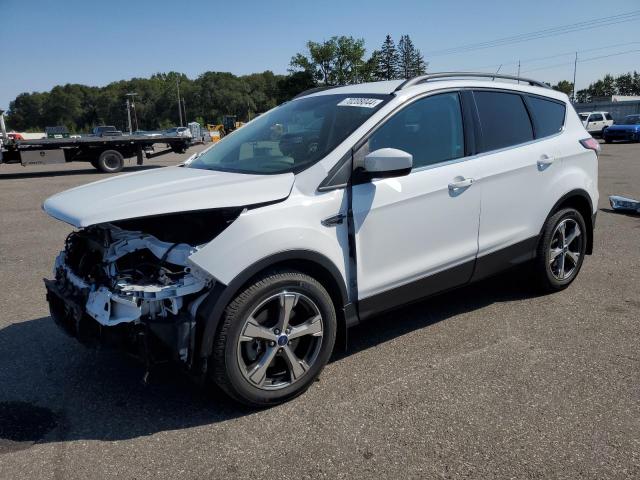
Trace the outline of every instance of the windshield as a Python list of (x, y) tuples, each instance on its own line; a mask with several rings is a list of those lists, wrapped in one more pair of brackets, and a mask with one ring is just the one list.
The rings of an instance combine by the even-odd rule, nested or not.
[(640, 125), (640, 116), (636, 115), (632, 116), (629, 116), (625, 117), (621, 123), (625, 125)]
[(372, 95), (345, 94), (341, 95), (323, 95), (303, 98), (286, 103), (257, 118), (246, 126), (240, 128), (222, 140), (212, 148), (193, 160), (187, 167), (250, 174), (275, 174), (302, 171), (323, 158), (383, 105), (390, 95)]

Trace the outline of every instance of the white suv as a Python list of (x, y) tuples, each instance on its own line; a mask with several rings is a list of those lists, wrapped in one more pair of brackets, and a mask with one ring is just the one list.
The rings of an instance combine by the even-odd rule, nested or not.
[(598, 111), (600, 112), (582, 112), (578, 114), (586, 130), (592, 135), (603, 136), (604, 130), (614, 124), (614, 118), (607, 112)]
[(534, 81), (488, 81), (483, 74), (433, 74), (408, 80), (364, 84), (310, 91), (262, 115), (181, 166), (134, 173), (89, 184), (52, 196), (42, 206), (47, 213), (76, 227), (55, 262), (54, 279), (45, 281), (52, 317), (81, 341), (115, 343), (139, 350), (150, 364), (166, 351), (202, 380), (215, 382), (238, 401), (262, 407), (284, 401), (302, 393), (320, 373), (338, 340), (344, 345), (347, 328), (382, 312), (489, 276), (517, 264), (529, 261), (536, 283), (547, 292), (564, 289), (576, 278), (586, 254), (591, 254), (598, 193), (598, 144), (585, 130), (566, 96)]

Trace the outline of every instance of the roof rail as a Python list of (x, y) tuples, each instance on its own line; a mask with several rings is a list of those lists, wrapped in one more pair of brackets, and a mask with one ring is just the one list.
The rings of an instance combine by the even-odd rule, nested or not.
[(326, 90), (337, 88), (343, 85), (336, 85), (334, 86), (323, 86), (311, 88), (304, 91), (298, 94), (294, 97), (293, 96), (292, 100), (295, 99), (310, 95), (314, 93)]
[(546, 84), (536, 80), (509, 75), (495, 73), (477, 72), (441, 72), (439, 73), (427, 74), (408, 79), (399, 85), (394, 91), (399, 91), (406, 88), (433, 80), (461, 77), (472, 77), (483, 78), (515, 80), (521, 82), (527, 83), (532, 86), (536, 86), (544, 88), (551, 88)]

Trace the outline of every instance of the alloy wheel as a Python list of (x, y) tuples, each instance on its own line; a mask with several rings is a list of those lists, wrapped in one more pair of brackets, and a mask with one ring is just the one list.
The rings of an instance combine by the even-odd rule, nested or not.
[(322, 316), (318, 307), (312, 299), (301, 293), (284, 290), (263, 300), (247, 317), (241, 330), (237, 347), (237, 358), (241, 373), (248, 382), (255, 387), (266, 390), (277, 390), (287, 387), (303, 378), (316, 362), (322, 343), (324, 327)]
[(556, 227), (553, 233), (549, 250), (549, 265), (552, 275), (558, 280), (565, 281), (571, 278), (577, 270), (583, 250), (582, 246), (583, 238), (581, 230), (578, 223), (574, 220), (570, 218), (565, 218)]

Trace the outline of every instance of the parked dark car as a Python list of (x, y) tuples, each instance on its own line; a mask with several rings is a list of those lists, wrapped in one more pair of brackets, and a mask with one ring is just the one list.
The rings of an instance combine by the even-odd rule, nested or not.
[(603, 137), (606, 143), (610, 143), (617, 140), (640, 142), (640, 114), (626, 116), (621, 122), (608, 127), (603, 133)]
[(122, 131), (120, 131), (114, 126), (98, 126), (93, 128), (92, 135), (102, 137), (111, 136), (117, 136), (122, 135)]

